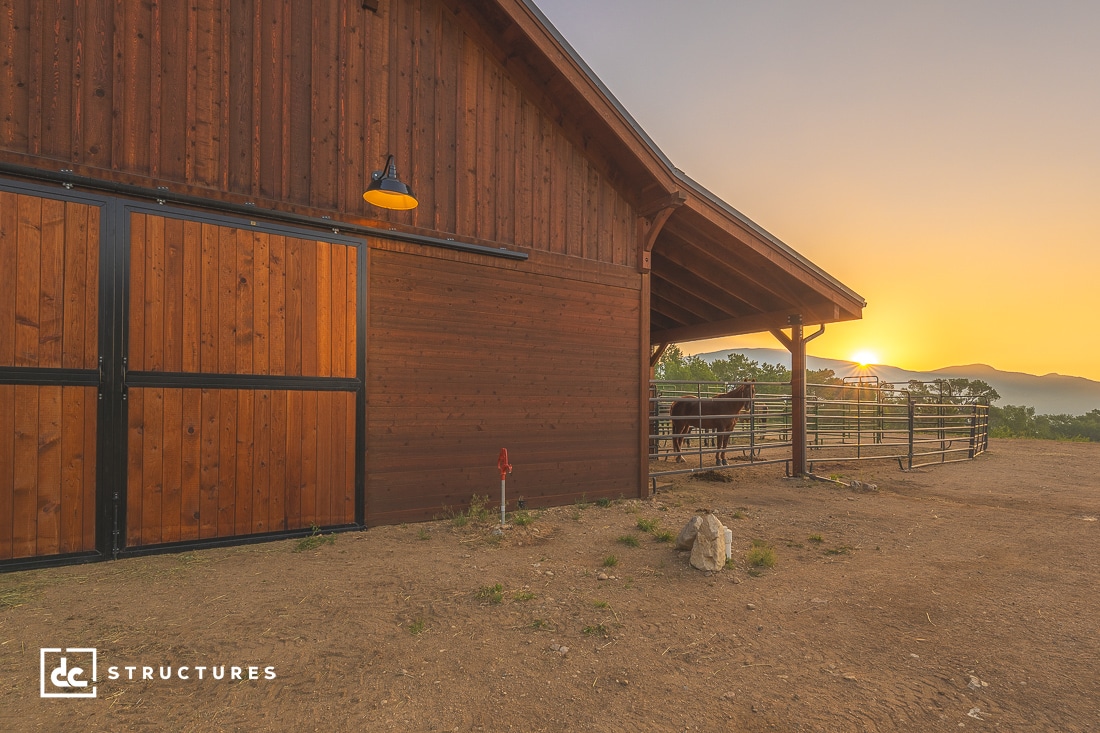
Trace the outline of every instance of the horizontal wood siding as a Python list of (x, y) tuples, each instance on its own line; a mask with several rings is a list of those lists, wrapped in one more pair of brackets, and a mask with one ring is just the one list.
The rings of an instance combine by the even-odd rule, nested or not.
[(93, 369), (97, 367), (98, 345), (99, 209), (84, 204), (0, 191), (0, 366)]
[(568, 502), (580, 496), (637, 496), (639, 451), (639, 291), (634, 287), (578, 281), (524, 269), (465, 262), (461, 258), (396, 251), (381, 243), (371, 247), (369, 271), (367, 513), (368, 524), (431, 518), (446, 507), (459, 508), (474, 494), (494, 494), (500, 483), (495, 463), (500, 448), (508, 448), (515, 471), (508, 484), (512, 497), (523, 496), (534, 505)]
[(131, 218), (129, 368), (136, 371), (188, 372), (336, 377), (356, 377), (356, 328), (357, 250), (351, 246), (196, 221), (132, 213)]
[(178, 541), (242, 536), (265, 532), (354, 523), (354, 393), (300, 391), (131, 388), (128, 401), (127, 546), (134, 547)]
[[(71, 163), (81, 172), (151, 185), (177, 183), (214, 198), (233, 196), (333, 212), (339, 217), (381, 218), (426, 229), (630, 266), (636, 265), (632, 208), (583, 149), (588, 144), (546, 97), (545, 80), (525, 77), (522, 64), (503, 64), (508, 54), (478, 26), (476, 3), (456, 14), (443, 0), (392, 0), (371, 13), (354, 2), (295, 3), (290, 0), (197, 0), (187, 3), (151, 3), (135, 0), (60, 0), (51, 3), (15, 2), (0, 17), (0, 156), (54, 170)], [(372, 170), (381, 168), (387, 153), (395, 153), (398, 170), (422, 202), (413, 212), (389, 212), (369, 206), (360, 198)]]
[(0, 560), (90, 551), (95, 550), (96, 423), (97, 391), (94, 387), (10, 385), (0, 383)]

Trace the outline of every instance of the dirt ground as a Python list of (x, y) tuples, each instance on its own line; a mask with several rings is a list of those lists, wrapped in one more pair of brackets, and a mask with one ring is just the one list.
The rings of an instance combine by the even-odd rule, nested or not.
[[(974, 461), (903, 472), (888, 462), (818, 468), (818, 472), (875, 483), (877, 491), (785, 477), (776, 465), (737, 470), (728, 484), (680, 478), (650, 500), (568, 506), (531, 513), (535, 522), (494, 537), (489, 526), (441, 521), (343, 534), (299, 553), (297, 540), (0, 575), (0, 730), (343, 731), (766, 731), (1091, 731), (1100, 729), (1100, 533), (1100, 445), (994, 440), (988, 453)], [(709, 575), (690, 568), (687, 555), (637, 525), (647, 519), (675, 534), (698, 509), (712, 509), (734, 532), (732, 568)], [(96, 699), (40, 699), (40, 648), (96, 648)], [(746, 559), (755, 540), (774, 549), (775, 566), (754, 569)], [(508, 484), (521, 492), (520, 467)]]

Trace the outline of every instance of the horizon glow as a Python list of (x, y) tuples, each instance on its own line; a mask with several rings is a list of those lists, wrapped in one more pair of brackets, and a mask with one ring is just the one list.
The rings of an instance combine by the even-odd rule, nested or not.
[(877, 354), (868, 350), (861, 350), (852, 355), (850, 360), (861, 367), (865, 367), (881, 363)]

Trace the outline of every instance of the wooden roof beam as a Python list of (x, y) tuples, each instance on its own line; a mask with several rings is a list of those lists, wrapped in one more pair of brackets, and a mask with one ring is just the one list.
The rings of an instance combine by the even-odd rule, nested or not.
[(658, 311), (655, 304), (651, 309), (651, 332), (658, 332), (670, 330), (674, 328), (678, 328), (684, 324), (665, 314)]
[[(770, 331), (789, 327), (789, 316), (802, 315), (805, 323), (812, 324), (847, 320), (839, 310), (834, 313), (832, 304), (821, 304), (827, 312), (822, 312), (821, 308), (809, 312), (805, 309), (794, 308), (733, 318), (714, 322), (651, 330), (651, 341), (655, 343), (671, 342), (676, 343)], [(848, 316), (853, 319), (859, 316)]]
[[(715, 240), (727, 239), (731, 237), (803, 285), (809, 287), (819, 294), (839, 304), (847, 310), (861, 310), (866, 304), (862, 298), (786, 245), (778, 242), (769, 241), (770, 234), (758, 232), (749, 225), (733, 217), (714, 201), (702, 195), (690, 197), (684, 212), (690, 212), (714, 231), (708, 238)], [(686, 221), (686, 216), (677, 217), (677, 226)], [(720, 231), (722, 236), (715, 236)]]
[[(746, 245), (740, 253), (727, 238), (713, 238), (679, 217), (674, 227), (666, 228), (665, 236), (678, 238), (685, 246), (694, 248), (705, 254), (725, 268), (732, 270), (744, 279), (754, 283), (780, 300), (790, 303), (800, 303), (807, 300), (805, 290), (799, 291), (798, 284), (806, 287), (795, 278), (786, 279), (789, 275)], [(739, 239), (736, 244), (744, 245)]]
[(638, 211), (638, 230), (640, 250), (638, 260), (640, 271), (644, 273), (650, 271), (652, 267), (652, 253), (658, 236), (671, 216), (686, 200), (685, 194), (677, 189), (668, 195), (641, 206)]
[(688, 291), (678, 285), (663, 278), (654, 276), (651, 287), (651, 293), (675, 304), (685, 311), (696, 316), (685, 321), (686, 323), (725, 320), (745, 312), (741, 309), (726, 310), (719, 305), (711, 302), (705, 297), (699, 294)]
[[(653, 274), (654, 282), (659, 281), (675, 289), (677, 295), (689, 302), (697, 300), (704, 302), (716, 309), (721, 315), (706, 320), (717, 320), (779, 308), (790, 304), (781, 303), (772, 308), (741, 298), (729, 290), (706, 282), (693, 276), (692, 272), (661, 261), (659, 270)], [(673, 297), (673, 293), (665, 291), (669, 297)]]
[[(776, 310), (791, 302), (761, 287), (753, 280), (745, 277), (739, 272), (728, 270), (723, 262), (708, 252), (692, 248), (671, 248), (663, 246), (654, 256), (656, 274), (662, 276), (667, 272), (672, 273), (677, 269), (689, 273), (693, 281), (702, 283), (720, 291), (728, 297), (737, 300), (751, 311)], [(673, 279), (676, 275), (670, 275), (669, 279)]]
[(651, 313), (655, 312), (667, 316), (679, 326), (689, 325), (695, 323), (707, 322), (713, 319), (700, 314), (697, 308), (693, 308), (686, 305), (677, 297), (678, 293), (674, 293), (671, 298), (664, 287), (659, 287), (651, 291), (650, 307)]

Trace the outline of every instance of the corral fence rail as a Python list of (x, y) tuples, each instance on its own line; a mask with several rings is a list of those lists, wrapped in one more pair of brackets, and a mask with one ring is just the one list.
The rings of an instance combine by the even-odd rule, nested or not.
[[(989, 406), (952, 395), (942, 382), (910, 383), (903, 389), (865, 377), (847, 380), (844, 384), (807, 385), (805, 435), (807, 463), (811, 475), (815, 464), (876, 460), (896, 460), (902, 470), (972, 459), (988, 448)], [(793, 442), (798, 436), (792, 425), (792, 392), (790, 383), (756, 382), (754, 398), (725, 398), (717, 400), (719, 415), (672, 417), (672, 407), (678, 400), (708, 398), (731, 391), (738, 383), (656, 380), (650, 383), (649, 457), (652, 477), (755, 465), (785, 463), (790, 474)], [(738, 419), (731, 431), (719, 432), (704, 429), (704, 419), (723, 417)], [(719, 436), (728, 436), (727, 466), (717, 462)], [(688, 429), (679, 450), (674, 447), (673, 425)]]

